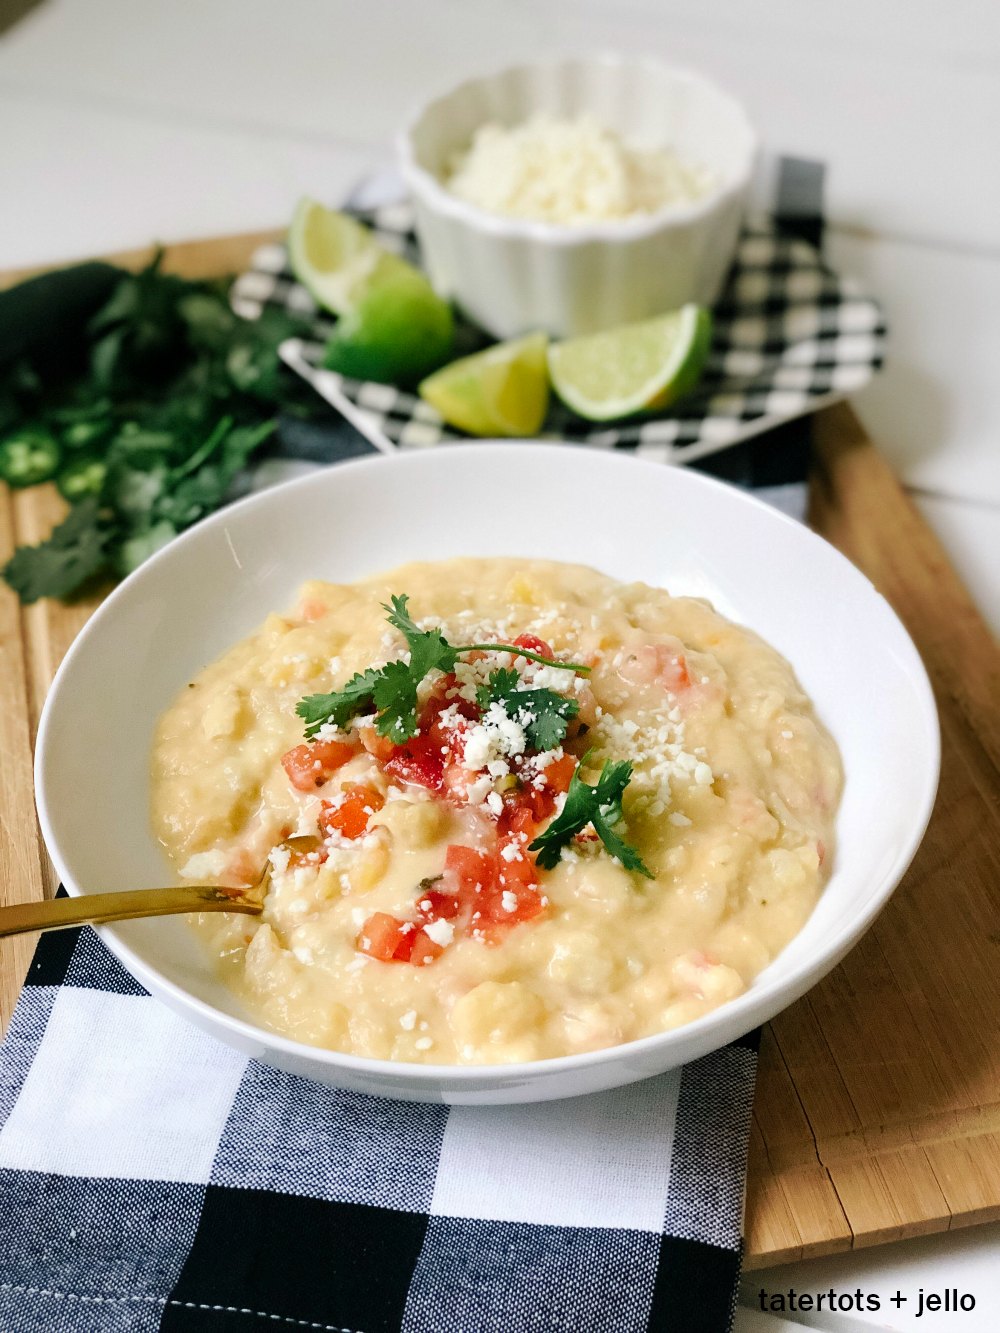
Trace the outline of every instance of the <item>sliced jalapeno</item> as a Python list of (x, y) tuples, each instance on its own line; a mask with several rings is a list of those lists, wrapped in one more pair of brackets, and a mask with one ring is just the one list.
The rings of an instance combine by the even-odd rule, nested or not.
[(81, 420), (67, 425), (59, 431), (62, 443), (66, 448), (74, 450), (88, 448), (98, 443), (111, 434), (112, 426), (106, 417), (100, 420)]
[(59, 444), (51, 434), (38, 428), (25, 428), (8, 436), (0, 444), (0, 478), (13, 488), (29, 487), (49, 480), (54, 477), (59, 467), (61, 452)]
[(107, 465), (102, 459), (94, 457), (81, 457), (71, 460), (56, 476), (56, 485), (61, 494), (72, 503), (89, 496), (98, 494), (102, 488), (107, 471)]

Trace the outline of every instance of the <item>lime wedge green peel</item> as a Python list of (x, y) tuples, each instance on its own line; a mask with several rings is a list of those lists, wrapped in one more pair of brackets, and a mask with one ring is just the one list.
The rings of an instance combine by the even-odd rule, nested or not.
[(340, 318), (326, 346), (323, 365), (354, 379), (366, 379), (407, 386), (412, 385), (448, 360), (453, 345), (453, 316), (449, 305), (438, 296), (422, 273), (393, 255), (396, 264), (377, 267), (354, 306)]
[(513, 341), (498, 344), (478, 353), (453, 362), (423, 381), (419, 387), (420, 396), (436, 409), (448, 424), (474, 435), (484, 437), (522, 437), (537, 434), (545, 418), (549, 399), (549, 380), (546, 355), (548, 340), (544, 333), (534, 333)]
[(697, 384), (707, 360), (712, 336), (711, 317), (708, 309), (690, 304), (674, 312), (645, 321), (553, 344), (547, 356), (553, 388), (569, 409), (587, 420), (605, 421), (665, 407), (688, 392)]
[(348, 215), (329, 210), (307, 197), (297, 205), (288, 236), (289, 258), (294, 274), (322, 307), (340, 316), (324, 355), (324, 365), (350, 377), (404, 385), (412, 384), (445, 362), (452, 350), (453, 320), (450, 306), (436, 294), (427, 278), (410, 263), (383, 248), (368, 229)]

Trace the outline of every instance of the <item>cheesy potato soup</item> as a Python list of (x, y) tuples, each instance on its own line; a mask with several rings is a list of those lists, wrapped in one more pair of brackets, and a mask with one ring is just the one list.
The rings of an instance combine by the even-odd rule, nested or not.
[(409, 565), (356, 585), (306, 584), (298, 601), (193, 679), (159, 723), (154, 743), (152, 784), (154, 828), (183, 877), (193, 882), (251, 884), (269, 861), (270, 881), (262, 917), (204, 914), (197, 924), (226, 978), (258, 1022), (298, 1040), (363, 1056), (430, 1063), (483, 1064), (534, 1060), (603, 1048), (684, 1024), (738, 995), (800, 929), (815, 905), (831, 858), (841, 775), (838, 753), (786, 660), (754, 634), (723, 619), (708, 603), (639, 584), (620, 584), (588, 568), (541, 561), (470, 559)]

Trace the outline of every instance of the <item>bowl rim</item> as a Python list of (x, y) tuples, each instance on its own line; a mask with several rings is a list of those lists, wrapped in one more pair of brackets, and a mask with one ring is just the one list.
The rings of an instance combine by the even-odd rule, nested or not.
[[(744, 195), (751, 185), (760, 149), (760, 139), (743, 104), (718, 84), (697, 71), (650, 56), (633, 57), (611, 52), (594, 55), (571, 55), (556, 59), (509, 63), (467, 77), (422, 101), (409, 112), (394, 140), (403, 178), (414, 196), (438, 214), (490, 235), (534, 241), (561, 247), (576, 247), (597, 241), (612, 242), (632, 241), (704, 221)], [(653, 212), (622, 219), (569, 224), (509, 216), (484, 209), (452, 193), (419, 161), (413, 136), (428, 112), (468, 88), (493, 81), (523, 70), (553, 70), (586, 65), (624, 70), (639, 67), (653, 70), (679, 81), (698, 85), (729, 107), (745, 136), (743, 165), (727, 183), (712, 189), (698, 199), (686, 203), (667, 205)]]
[[(918, 850), (935, 806), (940, 772), (940, 724), (932, 687), (916, 645), (890, 603), (852, 562), (824, 538), (756, 496), (706, 474), (678, 468), (686, 483), (725, 494), (729, 499), (763, 513), (775, 525), (794, 529), (807, 544), (823, 550), (854, 579), (861, 579), (897, 627), (921, 701), (922, 743), (928, 756), (920, 800), (910, 833), (889, 866), (881, 871), (881, 884), (864, 908), (827, 939), (821, 955), (802, 960), (787, 976), (777, 975), (682, 1026), (592, 1051), (508, 1064), (460, 1065), (407, 1062), (355, 1055), (305, 1043), (229, 1013), (195, 995), (144, 960), (113, 926), (96, 927), (97, 933), (126, 969), (153, 994), (179, 1011), (196, 1013), (203, 1029), (225, 1028), (238, 1048), (273, 1050), (298, 1063), (316, 1062), (332, 1069), (342, 1068), (378, 1084), (445, 1089), (458, 1095), (484, 1084), (530, 1083), (575, 1073), (632, 1056), (639, 1057), (683, 1036), (703, 1054), (727, 1045), (787, 1007), (836, 966), (885, 906)], [(39, 719), (33, 769), (37, 811), (43, 839), (63, 885), (71, 896), (82, 896), (62, 856), (50, 812), (46, 779), (54, 703), (74, 662), (117, 609), (175, 551), (230, 523), (233, 515), (316, 486), (317, 474), (311, 473), (245, 496), (193, 525), (135, 569), (96, 610), (73, 641), (53, 678)], [(509, 439), (448, 445), (448, 454), (481, 455), (487, 451), (509, 459)], [(382, 455), (346, 461), (324, 470), (332, 477), (386, 467)], [(440, 449), (394, 453), (394, 465), (401, 470), (432, 464)], [(617, 464), (661, 474), (664, 465), (648, 459), (601, 454), (604, 459), (617, 458)], [(565, 445), (548, 441), (516, 441), (521, 447), (565, 459)], [(719, 1027), (729, 1027), (726, 1037), (713, 1039)], [(782, 997), (776, 1010), (770, 1003), (778, 993)]]

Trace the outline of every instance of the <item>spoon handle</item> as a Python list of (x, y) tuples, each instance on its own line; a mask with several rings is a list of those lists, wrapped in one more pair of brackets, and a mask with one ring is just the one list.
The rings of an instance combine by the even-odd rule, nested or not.
[(263, 900), (253, 890), (203, 886), (175, 886), (171, 887), (95, 894), (17, 904), (0, 908), (0, 937), (33, 931), (42, 931), (72, 927), (88, 923), (99, 924), (120, 920), (174, 914), (211, 911), (260, 914)]

